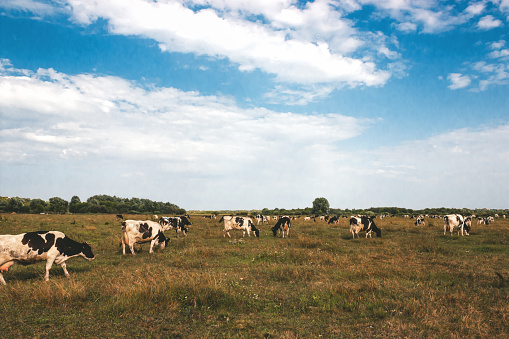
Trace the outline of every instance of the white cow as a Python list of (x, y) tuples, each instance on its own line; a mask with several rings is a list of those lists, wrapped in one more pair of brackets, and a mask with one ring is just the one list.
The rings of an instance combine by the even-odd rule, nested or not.
[(230, 230), (243, 230), (243, 238), (247, 231), (247, 233), (250, 238), (250, 233), (252, 230), (256, 237), (259, 237), (259, 230), (255, 227), (253, 222), (251, 218), (246, 217), (232, 216), (222, 216), (219, 222), (224, 222), (224, 238), (228, 234), (231, 239)]
[(86, 242), (82, 243), (77, 242), (67, 237), (64, 233), (57, 231), (38, 231), (12, 235), (0, 235), (0, 283), (5, 285), (6, 283), (1, 272), (7, 272), (12, 265), (17, 262), (25, 265), (32, 264), (38, 261), (46, 260), (46, 270), (44, 278), (47, 282), (49, 279), (49, 271), (54, 262), (61, 266), (66, 277), (70, 277), (66, 267), (65, 261), (76, 256), (80, 256), (90, 261), (95, 258), (90, 246)]
[(457, 230), (459, 236), (460, 232), (463, 237), (464, 234), (468, 235), (471, 227), (471, 217), (466, 217), (466, 218), (459, 214), (452, 214), (444, 216), (444, 236), (448, 229), (452, 237), (454, 231)]
[(366, 239), (369, 235), (370, 239), (372, 236), (372, 232), (375, 232), (377, 237), (381, 237), (381, 231), (374, 222), (375, 216), (367, 217), (369, 216), (352, 216), (350, 219), (350, 232), (354, 239), (356, 234), (359, 239), (359, 232), (364, 231), (366, 232)]
[(132, 254), (135, 255), (134, 246), (135, 243), (139, 243), (150, 242), (150, 246), (149, 253), (153, 253), (153, 247), (159, 244), (161, 249), (165, 248), (170, 239), (165, 237), (163, 232), (165, 229), (157, 222), (149, 220), (142, 221), (140, 220), (127, 220), (122, 223), (122, 250), (124, 255), (126, 254), (125, 250), (125, 246), (128, 245)]

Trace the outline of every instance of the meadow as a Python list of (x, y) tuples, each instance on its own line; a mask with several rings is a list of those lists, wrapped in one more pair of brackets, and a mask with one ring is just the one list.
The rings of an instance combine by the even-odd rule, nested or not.
[[(231, 239), (223, 237), (222, 223), (192, 214), (188, 237), (176, 238), (173, 231), (166, 232), (172, 239), (166, 249), (148, 253), (148, 244), (139, 245), (137, 255), (123, 255), (120, 244), (121, 228), (114, 215), (48, 215), (0, 214), (0, 234), (14, 234), (39, 230), (59, 230), (76, 241), (86, 241), (91, 244), (96, 258), (92, 263), (76, 257), (66, 261), (71, 278), (66, 278), (58, 264), (51, 269), (49, 282), (44, 282), (44, 264), (14, 265), (4, 276), (7, 286), (0, 286), (0, 332), (3, 338), (44, 338), (67, 337), (107, 338), (122, 337), (151, 338), (402, 338), (437, 338), (482, 337), (509, 338), (509, 220), (498, 219), (491, 225), (472, 225), (471, 236), (444, 235), (442, 219), (426, 219), (426, 226), (415, 226), (412, 220), (394, 217), (375, 221), (382, 230), (382, 238), (353, 239), (349, 233), (348, 219), (341, 219), (338, 225), (328, 225), (324, 222), (293, 221), (289, 239), (274, 238), (270, 229), (274, 222), (261, 227), (260, 238), (242, 237), (242, 233), (233, 231)], [(149, 216), (128, 216), (146, 220)]]

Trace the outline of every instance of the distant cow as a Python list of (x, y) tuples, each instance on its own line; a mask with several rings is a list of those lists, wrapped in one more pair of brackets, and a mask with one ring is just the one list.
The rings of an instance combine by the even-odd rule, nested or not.
[(269, 221), (269, 217), (259, 214), (255, 216), (255, 218), (257, 221), (257, 225), (261, 224), (259, 223), (261, 222), (263, 226), (264, 223), (268, 223)]
[(90, 261), (95, 258), (90, 246), (86, 242), (80, 243), (70, 239), (64, 233), (57, 231), (38, 231), (12, 235), (0, 235), (0, 283), (4, 285), (6, 284), (2, 274), (3, 271), (7, 272), (12, 265), (17, 262), (25, 265), (32, 264), (38, 261), (46, 260), (46, 270), (44, 278), (47, 282), (49, 279), (49, 271), (54, 263), (61, 266), (66, 277), (70, 277), (64, 261), (76, 256), (81, 256)]
[[(448, 229), (452, 237), (454, 231), (457, 230), (459, 235), (460, 231), (462, 236), (463, 236), (465, 232), (468, 236), (471, 226), (471, 217), (464, 218), (461, 214), (452, 214), (444, 216), (444, 236)], [(468, 220), (468, 223), (465, 222)]]
[(121, 214), (117, 214), (116, 217), (116, 219), (120, 219), (123, 220), (123, 215)]
[(425, 225), (425, 221), (423, 217), (419, 216), (420, 217), (417, 217), (415, 224), (416, 225)]
[(339, 218), (338, 216), (334, 216), (332, 217), (328, 220), (328, 224), (337, 224), (339, 222)]
[(170, 229), (174, 229), (176, 232), (178, 238), (181, 231), (186, 237), (187, 235), (188, 229), (184, 226), (189, 225), (191, 225), (191, 223), (186, 215), (181, 217), (161, 217), (159, 221), (159, 224), (163, 227), (163, 231), (169, 230)]
[(142, 221), (138, 220), (127, 220), (122, 223), (122, 251), (125, 256), (125, 246), (128, 245), (132, 254), (135, 255), (134, 246), (135, 243), (139, 243), (150, 242), (150, 246), (149, 253), (153, 253), (153, 247), (159, 244), (161, 249), (165, 248), (170, 239), (164, 236), (162, 227), (159, 223), (149, 220)]
[(370, 217), (364, 216), (356, 217), (352, 216), (350, 220), (350, 231), (355, 239), (355, 234), (359, 239), (359, 232), (364, 231), (366, 232), (366, 237), (372, 237), (372, 232), (375, 232), (377, 237), (381, 237), (381, 231), (374, 222), (375, 216)]
[(253, 222), (251, 218), (246, 217), (232, 216), (222, 216), (218, 223), (224, 222), (224, 238), (228, 234), (231, 239), (230, 230), (243, 230), (243, 238), (247, 231), (249, 237), (252, 230), (256, 237), (259, 237), (259, 230), (255, 227)]
[(291, 226), (291, 221), (290, 217), (286, 216), (282, 217), (281, 216), (273, 228), (272, 226), (273, 235), (275, 236), (279, 233), (282, 233), (282, 237), (285, 238), (285, 233), (287, 238), (289, 235), (289, 230)]

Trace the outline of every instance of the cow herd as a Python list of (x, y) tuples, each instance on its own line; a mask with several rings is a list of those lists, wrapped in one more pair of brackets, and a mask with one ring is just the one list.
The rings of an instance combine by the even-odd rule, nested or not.
[[(87, 242), (79, 243), (69, 238), (60, 231), (38, 231), (12, 235), (0, 235), (0, 284), (6, 285), (2, 272), (6, 272), (15, 263), (27, 265), (40, 261), (46, 260), (46, 269), (44, 279), (49, 281), (49, 271), (54, 262), (61, 266), (66, 277), (70, 276), (66, 268), (65, 261), (73, 257), (80, 256), (90, 261), (95, 258), (90, 246)], [(178, 238), (181, 232), (186, 237), (188, 229), (185, 227), (191, 225), (190, 219), (188, 215), (173, 217), (161, 217), (158, 222), (150, 220), (124, 220), (120, 215), (116, 218), (123, 220), (121, 224), (122, 234), (121, 238), (122, 254), (126, 254), (125, 247), (128, 246), (132, 255), (136, 254), (133, 245), (150, 242), (149, 253), (153, 253), (154, 246), (164, 249), (170, 240), (163, 232), (174, 229)], [(255, 237), (260, 237), (260, 230), (254, 225), (253, 218), (240, 216), (226, 215), (221, 217), (219, 223), (224, 223), (223, 236), (231, 237), (230, 231), (235, 230), (242, 231), (243, 236), (253, 233)], [(377, 237), (382, 237), (382, 231), (375, 223), (375, 216), (352, 216), (349, 221), (352, 238), (359, 237), (359, 232), (365, 232), (367, 237), (372, 237), (373, 232)], [(459, 214), (451, 214), (443, 217), (444, 225), (444, 236), (448, 230), (452, 236), (454, 231), (462, 235), (469, 235), (472, 224), (472, 216), (463, 216)], [(288, 237), (292, 222), (296, 217), (285, 216), (273, 217), (277, 221), (271, 229), (274, 236)], [(319, 220), (325, 220), (330, 224), (338, 222), (339, 217), (319, 217)], [(258, 215), (254, 218), (259, 223), (269, 222), (270, 217)], [(492, 217), (478, 218), (478, 222), (487, 224), (493, 221)], [(424, 217), (418, 217), (415, 225), (424, 225)], [(304, 221), (317, 220), (311, 217), (304, 217)], [(216, 219), (214, 214), (210, 219)]]

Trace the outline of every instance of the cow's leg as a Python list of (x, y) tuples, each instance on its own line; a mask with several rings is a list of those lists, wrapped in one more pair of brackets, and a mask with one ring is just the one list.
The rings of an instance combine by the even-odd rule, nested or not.
[(122, 240), (122, 247), (123, 255), (127, 254), (125, 252), (126, 241), (125, 241), (127, 237), (125, 232), (123, 232), (121, 242)]
[(56, 258), (48, 258), (46, 264), (46, 268), (45, 275), (44, 277), (45, 281), (49, 281), (49, 272), (52, 266), (55, 259)]
[(64, 262), (63, 261), (60, 265), (62, 268), (66, 277), (69, 277), (70, 275), (66, 268), (66, 263)]
[(0, 284), (5, 285), (6, 285), (6, 283), (1, 272), (0, 273)]
[(150, 246), (149, 253), (153, 253), (153, 247), (156, 241), (156, 238), (155, 238), (150, 242)]
[(135, 255), (134, 245), (135, 243), (134, 239), (129, 239), (129, 243), (128, 244), (132, 255)]

